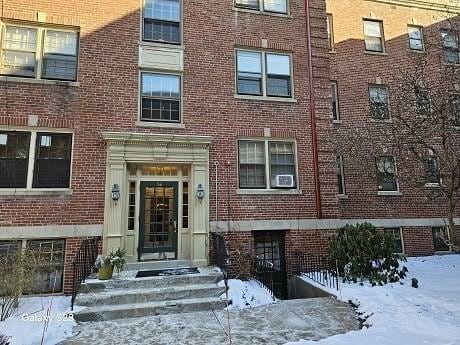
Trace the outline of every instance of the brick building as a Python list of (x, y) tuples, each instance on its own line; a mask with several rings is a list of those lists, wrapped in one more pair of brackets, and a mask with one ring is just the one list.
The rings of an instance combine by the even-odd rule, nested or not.
[[(385, 39), (407, 35), (407, 24), (433, 25), (431, 12), (443, 10), (421, 2), (416, 9), (406, 1), (270, 0), (203, 1), (151, 0), (93, 1), (82, 6), (79, 1), (43, 0), (26, 1), (4, 0), (0, 7), (0, 243), (2, 252), (17, 250), (18, 246), (40, 248), (63, 264), (63, 291), (70, 291), (71, 261), (82, 239), (102, 236), (104, 251), (126, 247), (128, 261), (168, 259), (190, 260), (193, 265), (206, 265), (209, 261), (211, 232), (223, 233), (232, 250), (259, 247), (281, 252), (279, 266), (282, 271), (292, 270), (296, 251), (317, 253), (326, 251), (328, 237), (338, 226), (361, 219), (390, 228), (402, 228), (402, 249), (408, 254), (433, 254), (432, 227), (443, 225), (440, 213), (430, 205), (404, 196), (381, 196), (374, 190), (362, 191), (344, 162), (345, 190), (338, 196), (335, 148), (329, 140), (341, 127), (332, 118), (331, 80), (337, 81), (341, 122), (353, 122), (368, 106), (367, 83), (374, 78), (384, 78), (395, 58), (391, 46), (379, 56), (364, 53), (362, 18), (383, 20)], [(327, 46), (332, 36), (334, 42), (332, 53)]]

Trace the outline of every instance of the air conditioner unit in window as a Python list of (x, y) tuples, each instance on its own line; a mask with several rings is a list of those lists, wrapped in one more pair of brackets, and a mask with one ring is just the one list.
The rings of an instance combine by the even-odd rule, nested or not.
[(276, 175), (276, 187), (285, 188), (293, 188), (295, 184), (294, 181), (294, 176), (292, 175)]

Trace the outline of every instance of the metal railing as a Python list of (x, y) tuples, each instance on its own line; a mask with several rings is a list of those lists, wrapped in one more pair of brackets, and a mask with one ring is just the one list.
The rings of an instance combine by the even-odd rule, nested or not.
[(273, 263), (269, 261), (257, 258), (255, 258), (254, 263), (251, 268), (251, 277), (255, 280), (264, 288), (271, 294), (272, 298), (276, 297), (275, 296), (274, 287), (274, 272)]
[(339, 278), (336, 266), (332, 264), (328, 256), (324, 255), (313, 255), (304, 253), (296, 252), (297, 261), (297, 265), (296, 274), (300, 276), (304, 276), (310, 279), (319, 284), (329, 288), (339, 290)]
[(93, 271), (95, 267), (95, 262), (98, 255), (98, 247), (100, 238), (92, 238), (83, 240), (72, 262), (73, 270), (72, 294), (71, 303), (71, 310), (73, 310), (74, 303), (80, 286), (85, 280)]

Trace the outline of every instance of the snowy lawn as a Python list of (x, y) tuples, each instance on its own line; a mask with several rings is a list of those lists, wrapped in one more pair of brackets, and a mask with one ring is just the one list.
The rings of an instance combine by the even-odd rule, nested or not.
[[(229, 310), (236, 309), (240, 309), (251, 308), (264, 305), (275, 303), (276, 299), (274, 300), (265, 288), (261, 287), (256, 281), (252, 280), (247, 281), (243, 281), (235, 279), (230, 279), (228, 282), (229, 287), (228, 296), (232, 303), (228, 306)], [(224, 286), (224, 281), (219, 282), (219, 286)]]
[[(10, 337), (10, 345), (38, 345), (42, 343), (42, 336), (44, 332), (44, 339), (43, 344), (53, 345), (72, 335), (72, 328), (76, 323), (71, 316), (66, 315), (70, 310), (70, 297), (60, 296), (46, 296), (42, 297), (28, 297), (20, 299), (20, 305), (16, 315), (9, 318), (5, 321), (0, 323), (0, 333)], [(46, 329), (46, 319), (50, 320)], [(74, 312), (78, 309), (74, 307)]]
[[(359, 312), (368, 317), (366, 323), (371, 327), (324, 339), (318, 342), (308, 341), (301, 341), (288, 344), (307, 345), (421, 345), (460, 345), (460, 255), (448, 255), (414, 258), (408, 258), (408, 262), (403, 264), (410, 270), (402, 286), (399, 282), (381, 287), (361, 286), (357, 284), (342, 284), (339, 296), (343, 301), (352, 301), (359, 306)], [(419, 289), (411, 288), (411, 277), (417, 278), (419, 282)]]

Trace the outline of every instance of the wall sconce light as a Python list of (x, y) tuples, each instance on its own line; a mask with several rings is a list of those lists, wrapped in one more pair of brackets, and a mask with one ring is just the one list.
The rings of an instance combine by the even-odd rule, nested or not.
[(197, 190), (196, 194), (199, 201), (201, 203), (205, 196), (205, 192), (204, 188), (202, 184), (198, 184), (197, 189)]
[(114, 184), (112, 188), (111, 195), (113, 201), (117, 202), (120, 198), (120, 188), (118, 184)]

